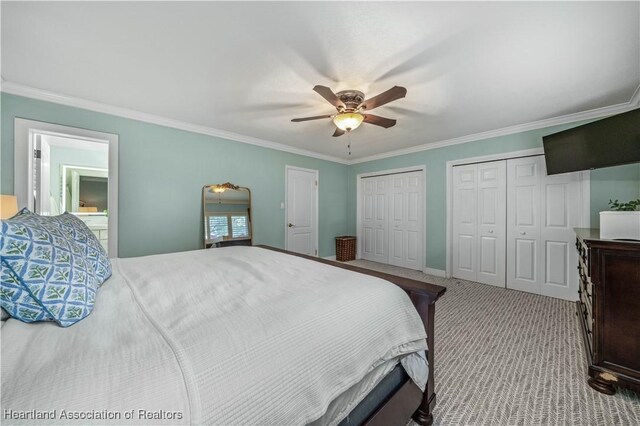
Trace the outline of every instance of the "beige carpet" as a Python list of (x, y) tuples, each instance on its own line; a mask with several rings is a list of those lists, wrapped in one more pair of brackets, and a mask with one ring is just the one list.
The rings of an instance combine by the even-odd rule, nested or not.
[(435, 377), (437, 404), (434, 414), (434, 425), (640, 425), (640, 394), (620, 389), (615, 396), (606, 396), (591, 389), (586, 383), (587, 371), (583, 344), (575, 311), (575, 304), (557, 299), (456, 279), (445, 279), (426, 275), (420, 272), (362, 260), (357, 260), (349, 263), (359, 266), (446, 286), (448, 291), (436, 304), (435, 343)]

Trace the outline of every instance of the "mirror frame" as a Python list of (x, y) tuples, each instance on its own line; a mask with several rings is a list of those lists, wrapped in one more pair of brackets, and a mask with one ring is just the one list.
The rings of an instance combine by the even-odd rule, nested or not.
[[(202, 186), (202, 210), (203, 214), (201, 222), (205, 228), (202, 233), (203, 237), (203, 244), (205, 249), (215, 247), (220, 247), (238, 245), (252, 245), (253, 235), (252, 206), (252, 197), (251, 190), (247, 187), (235, 185), (229, 182), (226, 182), (222, 184), (210, 184)], [(225, 190), (246, 191), (248, 195), (248, 211), (249, 233), (249, 238), (233, 238), (221, 241), (217, 243), (209, 243), (205, 235), (206, 231), (205, 219), (208, 213), (206, 207), (207, 204), (206, 199), (206, 192), (213, 187), (223, 188)]]

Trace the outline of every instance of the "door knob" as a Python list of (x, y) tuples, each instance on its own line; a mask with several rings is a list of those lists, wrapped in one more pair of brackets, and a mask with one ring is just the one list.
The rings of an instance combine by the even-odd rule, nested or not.
[(527, 233), (525, 231), (521, 231), (520, 233), (521, 235), (525, 235)]
[(290, 228), (294, 227), (296, 226), (291, 223), (289, 223), (288, 226)]
[(492, 230), (487, 231), (491, 234), (495, 231)]

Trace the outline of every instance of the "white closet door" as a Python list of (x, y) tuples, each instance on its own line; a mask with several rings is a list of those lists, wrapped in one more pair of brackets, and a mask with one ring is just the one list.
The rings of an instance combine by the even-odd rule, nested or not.
[(507, 215), (508, 219), (507, 234), (507, 287), (519, 290), (570, 300), (577, 300), (578, 276), (574, 272), (577, 265), (577, 258), (572, 253), (573, 242), (575, 238), (572, 228), (581, 226), (581, 213), (582, 206), (580, 177), (578, 173), (547, 176), (545, 164), (543, 156), (507, 160), (508, 185), (507, 190)]
[(453, 277), (475, 281), (477, 277), (477, 261), (476, 257), (477, 245), (477, 164), (453, 167), (453, 259)]
[(422, 271), (423, 265), (422, 240), (422, 203), (422, 172), (390, 175), (390, 224), (389, 228), (390, 236), (389, 264)]
[(383, 263), (387, 263), (388, 259), (388, 219), (387, 210), (388, 186), (389, 176), (380, 176), (362, 179), (362, 191), (363, 195), (362, 206), (362, 240), (361, 257), (364, 259)]
[(538, 156), (507, 160), (507, 277), (506, 286), (510, 288), (540, 294), (539, 270), (540, 270), (540, 188), (541, 177), (544, 172), (543, 168), (543, 157)]
[(578, 289), (577, 258), (574, 247), (575, 236), (573, 228), (581, 226), (581, 212), (582, 206), (580, 177), (578, 173), (571, 173), (547, 176), (544, 160), (542, 161), (541, 204), (541, 229), (540, 238), (541, 258), (539, 275), (541, 280), (541, 294), (562, 299), (574, 301), (578, 298)]
[(506, 162), (502, 161), (482, 163), (477, 164), (477, 184), (478, 188), (477, 195), (478, 212), (477, 219), (477, 274), (476, 281), (501, 287), (505, 287), (505, 276), (506, 220)]

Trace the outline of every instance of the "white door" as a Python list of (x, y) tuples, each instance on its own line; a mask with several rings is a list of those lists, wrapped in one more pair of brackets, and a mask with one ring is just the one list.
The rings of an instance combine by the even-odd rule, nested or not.
[(317, 197), (318, 171), (290, 167), (286, 167), (286, 185), (287, 205), (286, 210), (287, 228), (286, 249), (298, 253), (317, 256)]
[(503, 287), (505, 286), (506, 200), (506, 162), (503, 160), (497, 161), (453, 167), (454, 184), (453, 217), (453, 276), (460, 278)]
[(540, 294), (540, 281), (539, 277), (540, 263), (540, 182), (542, 178), (543, 157), (535, 156), (507, 160), (507, 287), (510, 288)]
[(388, 185), (389, 180), (387, 176), (378, 176), (374, 177), (363, 178), (361, 182), (362, 188), (362, 202), (361, 217), (362, 229), (361, 236), (362, 240), (361, 257), (364, 259), (384, 263), (388, 263), (388, 232), (387, 227), (388, 217), (387, 213)]
[(458, 278), (475, 281), (477, 276), (477, 261), (476, 257), (477, 235), (477, 164), (453, 167), (453, 245), (453, 276)]
[(501, 287), (505, 287), (505, 274), (506, 224), (506, 161), (496, 161), (478, 164), (477, 171), (478, 190), (477, 195), (478, 212), (477, 221), (478, 225), (477, 232), (477, 276), (476, 281)]
[(541, 229), (540, 236), (541, 258), (541, 270), (539, 274), (541, 281), (541, 294), (573, 301), (577, 300), (578, 296), (577, 292), (578, 288), (577, 259), (574, 246), (575, 236), (573, 228), (581, 226), (581, 214), (582, 206), (580, 173), (570, 173), (546, 176), (546, 164), (542, 161), (542, 167), (544, 179), (541, 184)]
[(390, 175), (389, 244), (389, 264), (417, 270), (423, 270), (422, 235), (423, 213), (422, 186), (422, 172), (413, 172)]
[(582, 206), (580, 177), (578, 173), (571, 173), (547, 176), (543, 156), (507, 160), (508, 183), (507, 194), (508, 203), (507, 210), (508, 221), (507, 234), (507, 287), (568, 300), (577, 300), (577, 291), (578, 287), (576, 270), (577, 260), (572, 251), (574, 238), (573, 228), (581, 226), (581, 214)]

